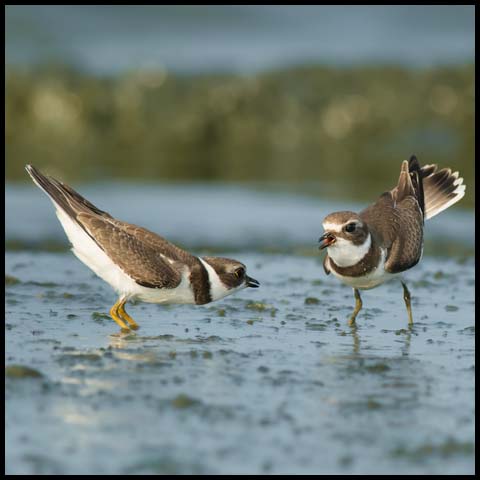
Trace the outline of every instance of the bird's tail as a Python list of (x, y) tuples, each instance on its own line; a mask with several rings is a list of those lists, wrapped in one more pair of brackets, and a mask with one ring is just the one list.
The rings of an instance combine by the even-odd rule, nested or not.
[[(466, 187), (463, 183), (463, 178), (459, 176), (459, 172), (452, 172), (450, 168), (444, 168), (437, 171), (437, 165), (433, 164), (420, 167), (420, 173), (422, 180), (424, 200), (424, 215), (425, 219), (429, 219), (433, 217), (457, 202), (464, 196)], [(412, 157), (409, 163), (413, 160), (417, 158)]]

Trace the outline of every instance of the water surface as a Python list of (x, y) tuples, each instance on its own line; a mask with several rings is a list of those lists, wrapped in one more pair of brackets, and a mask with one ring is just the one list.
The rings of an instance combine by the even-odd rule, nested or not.
[[(322, 232), (322, 222), (325, 216), (334, 211), (347, 210), (360, 211), (371, 202), (362, 203), (338, 199), (339, 193), (329, 201), (321, 193), (331, 191), (331, 186), (319, 183), (315, 188), (309, 187), (313, 194), (297, 193), (288, 188), (221, 183), (139, 183), (104, 182), (95, 184), (73, 184), (76, 189), (98, 207), (119, 219), (145, 227), (169, 239), (193, 250), (200, 248), (226, 249), (301, 250), (310, 255), (317, 255), (317, 241)], [(64, 249), (68, 246), (63, 230), (54, 213), (53, 206), (46, 196), (33, 184), (6, 183), (6, 239), (8, 244), (32, 247), (51, 244)], [(474, 252), (474, 213), (470, 210), (462, 208), (462, 202), (426, 222), (425, 236), (428, 247), (424, 253), (460, 256)], [(372, 202), (378, 197), (379, 193), (372, 196)]]
[(323, 216), (334, 209), (363, 207), (357, 204), (329, 202), (313, 197), (234, 186), (134, 186), (111, 184), (86, 186), (78, 190), (102, 208), (123, 219), (141, 224), (200, 253), (234, 257), (248, 265), (248, 273), (262, 283), (260, 289), (246, 289), (221, 301), (203, 306), (129, 305), (128, 310), (141, 326), (139, 332), (121, 336), (107, 312), (116, 299), (113, 290), (68, 252), (66, 240), (48, 199), (34, 187), (7, 186), (6, 316), (6, 472), (10, 474), (321, 473), (385, 474), (390, 473), (474, 473), (474, 299), (473, 214), (457, 207), (427, 223), (428, 240), (422, 262), (405, 276), (413, 297), (414, 326), (410, 329), (398, 280), (362, 294), (364, 306), (354, 330), (346, 325), (354, 303), (352, 291), (324, 273), (316, 242)]
[(8, 474), (245, 473), (467, 473), (474, 473), (474, 260), (462, 261), (426, 258), (409, 276), (416, 325), (409, 329), (400, 284), (395, 282), (363, 294), (364, 308), (353, 331), (346, 324), (354, 302), (350, 289), (324, 275), (319, 259), (312, 257), (239, 252), (222, 254), (239, 257), (262, 284), (260, 289), (248, 289), (217, 303), (204, 306), (163, 306), (139, 304), (127, 309), (142, 327), (136, 334), (118, 335), (117, 325), (105, 314), (115, 299), (112, 291), (69, 253), (21, 252), (7, 252), (6, 319), (6, 366), (26, 365), (43, 375), (38, 378), (6, 378), (6, 470)]

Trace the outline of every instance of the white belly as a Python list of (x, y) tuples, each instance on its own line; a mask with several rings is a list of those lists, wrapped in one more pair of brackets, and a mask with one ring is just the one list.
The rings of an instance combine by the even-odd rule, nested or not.
[(176, 288), (170, 289), (163, 288), (159, 289), (154, 289), (141, 286), (136, 283), (136, 289), (133, 295), (136, 298), (142, 301), (150, 303), (175, 304), (195, 304), (194, 294), (188, 277), (189, 273), (187, 272), (182, 275), (182, 279), (180, 283)]
[(142, 301), (152, 303), (162, 303), (191, 304), (195, 303), (194, 295), (188, 277), (188, 272), (187, 268), (182, 276), (181, 282), (175, 289), (154, 289), (145, 287), (138, 284), (118, 267), (98, 245), (91, 238), (86, 232), (63, 211), (57, 207), (56, 212), (59, 219), (72, 245), (72, 252), (86, 265), (113, 288), (119, 295), (125, 298), (137, 298)]
[(385, 272), (382, 273), (377, 271), (377, 270), (367, 275), (360, 277), (347, 277), (339, 274), (332, 269), (332, 273), (344, 283), (354, 288), (361, 289), (370, 289), (375, 287), (392, 279), (399, 274), (392, 274)]
[(398, 276), (400, 274), (393, 274), (385, 271), (384, 267), (385, 263), (386, 251), (382, 250), (381, 255), (381, 260), (377, 268), (366, 275), (357, 277), (350, 277), (339, 274), (331, 267), (330, 268), (331, 272), (344, 283), (354, 288), (361, 289), (371, 289)]

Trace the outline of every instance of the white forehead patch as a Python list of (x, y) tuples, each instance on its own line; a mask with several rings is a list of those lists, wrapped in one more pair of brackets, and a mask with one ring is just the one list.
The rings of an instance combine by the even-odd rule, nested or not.
[(369, 251), (371, 244), (371, 237), (369, 233), (365, 241), (362, 245), (355, 245), (349, 240), (338, 237), (334, 243), (326, 248), (329, 256), (334, 262), (337, 265), (341, 267), (349, 267), (354, 265), (361, 261)]
[(349, 224), (350, 223), (355, 223), (357, 226), (362, 224), (357, 220), (355, 219), (351, 219), (341, 224), (336, 223), (324, 222), (322, 225), (325, 231), (340, 233), (345, 225)]
[(325, 231), (333, 232), (337, 232), (338, 233), (341, 231), (343, 223), (342, 225), (331, 223), (323, 223), (323, 227)]

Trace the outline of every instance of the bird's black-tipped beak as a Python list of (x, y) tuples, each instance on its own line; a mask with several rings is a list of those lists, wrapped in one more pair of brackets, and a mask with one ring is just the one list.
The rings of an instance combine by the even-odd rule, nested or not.
[(321, 250), (331, 245), (336, 242), (336, 237), (330, 232), (325, 232), (319, 239), (320, 244), (319, 249)]
[(257, 288), (260, 286), (260, 283), (256, 280), (248, 276), (246, 276), (246, 283), (248, 287)]

